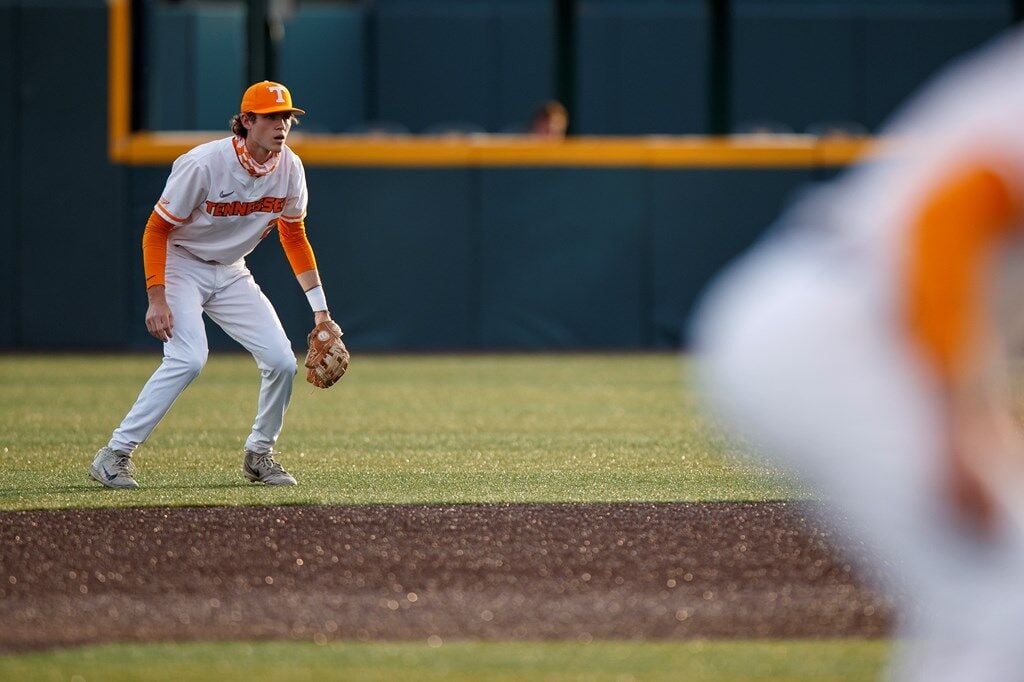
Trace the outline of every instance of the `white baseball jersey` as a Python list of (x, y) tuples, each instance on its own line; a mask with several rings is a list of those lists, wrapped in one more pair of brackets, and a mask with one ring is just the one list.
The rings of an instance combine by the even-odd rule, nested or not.
[(303, 165), (299, 157), (284, 145), (276, 169), (265, 175), (255, 178), (242, 167), (235, 152), (232, 136), (197, 146), (176, 160), (161, 197), (155, 207), (156, 213), (175, 226), (168, 237), (168, 246), (182, 248), (202, 260), (230, 264), (244, 258), (275, 228), (278, 217), (290, 222), (304, 220), (308, 197)]

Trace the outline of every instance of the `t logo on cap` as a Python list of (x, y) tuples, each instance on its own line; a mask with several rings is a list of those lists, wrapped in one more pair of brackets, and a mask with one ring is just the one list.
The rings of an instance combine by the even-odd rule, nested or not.
[(305, 112), (293, 105), (291, 95), (288, 89), (282, 84), (269, 81), (263, 81), (250, 86), (243, 95), (240, 108), (241, 113), (269, 114), (280, 112), (290, 112), (294, 114), (304, 114)]
[(274, 85), (267, 88), (268, 91), (276, 93), (276, 101), (279, 103), (284, 103), (285, 101), (284, 94), (286, 91), (285, 87), (281, 85)]

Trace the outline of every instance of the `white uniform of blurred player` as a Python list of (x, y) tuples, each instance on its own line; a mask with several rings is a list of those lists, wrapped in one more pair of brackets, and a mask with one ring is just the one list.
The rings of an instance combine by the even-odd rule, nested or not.
[(1020, 341), (1024, 294), (1024, 35), (1017, 33), (1000, 40), (944, 73), (885, 130), (887, 143), (874, 157), (796, 203), (764, 242), (724, 273), (709, 291), (695, 320), (694, 346), (709, 401), (755, 452), (774, 457), (803, 476), (853, 541), (866, 547), (859, 559), (889, 578), (903, 616), (900, 633), (905, 636), (893, 673), (898, 680), (1024, 680), (1024, 459), (1009, 401), (1007, 349)]
[(137, 488), (131, 455), (146, 440), (180, 394), (199, 373), (207, 360), (208, 346), (203, 320), (204, 313), (253, 354), (262, 375), (256, 418), (244, 447), (243, 474), (250, 480), (272, 485), (294, 485), (296, 480), (275, 461), (273, 452), (290, 399), (297, 365), (294, 352), (273, 307), (247, 269), (244, 258), (276, 227), (290, 264), (311, 305), (316, 324), (330, 318), (313, 253), (305, 233), (307, 190), (302, 162), (284, 143), (297, 114), (305, 113), (293, 106), (290, 92), (281, 84), (266, 81), (250, 86), (244, 93), (239, 113), (232, 121), (233, 136), (198, 146), (176, 160), (163, 193), (148, 222), (142, 239), (149, 304), (145, 322), (151, 334), (164, 342), (164, 361), (145, 385), (136, 402), (106, 445), (97, 453), (90, 470), (92, 477), (110, 488)]

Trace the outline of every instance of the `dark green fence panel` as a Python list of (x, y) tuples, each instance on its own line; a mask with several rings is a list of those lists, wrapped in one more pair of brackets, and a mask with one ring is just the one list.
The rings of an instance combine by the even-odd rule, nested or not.
[(849, 4), (804, 2), (782, 3), (763, 0), (736, 0), (734, 4), (732, 73), (733, 129), (745, 130), (768, 124), (781, 124), (796, 132), (803, 132), (809, 124), (819, 121), (864, 121), (863, 63), (863, 26), (860, 20), (861, 11)]
[(362, 6), (347, 5), (302, 3), (293, 19), (287, 22), (279, 56), (279, 78), (289, 88), (296, 104), (308, 112), (299, 130), (309, 132), (342, 132), (363, 120), (366, 107), (366, 54), (365, 33), (366, 11)]
[[(368, 349), (435, 349), (475, 347), (475, 311), (471, 300), (476, 286), (472, 206), (475, 178), (472, 169), (317, 169), (308, 171), (310, 206), (307, 221), (308, 235), (316, 253), (332, 312), (347, 328), (347, 338), (354, 347)], [(308, 305), (303, 297), (289, 329), (308, 330), (310, 316)], [(259, 251), (280, 251), (280, 247), (264, 244)], [(291, 289), (297, 286), (285, 265), (285, 278), (292, 278)]]
[(710, 27), (705, 1), (701, 0), (580, 0), (578, 11), (576, 118), (576, 131), (585, 134), (661, 134), (700, 133), (707, 131), (708, 95), (708, 46)]
[(158, 4), (150, 0), (138, 9), (145, 12), (145, 43), (141, 48), (145, 54), (144, 64), (138, 65), (145, 85), (145, 108), (141, 126), (153, 130), (187, 130), (197, 128), (193, 104), (199, 95), (194, 78), (196, 55), (191, 47), (194, 19), (193, 10), (187, 6)]
[(780, 123), (799, 133), (818, 123), (854, 122), (874, 131), (897, 106), (941, 66), (1011, 25), (1013, 4), (1005, 0), (945, 0), (941, 2), (836, 0), (825, 4), (817, 0), (733, 0), (732, 79), (733, 121), (741, 128), (756, 123)]
[(685, 328), (699, 294), (716, 272), (763, 233), (785, 205), (811, 182), (811, 171), (774, 169), (732, 170), (685, 170), (653, 172), (651, 193), (653, 304), (653, 345), (660, 347), (675, 347), (685, 341)]
[(0, 107), (0, 148), (6, 150), (7, 161), (0, 165), (0, 186), (3, 190), (7, 207), (4, 218), (0, 223), (0, 241), (4, 246), (0, 251), (0, 348), (14, 347), (18, 342), (17, 323), (19, 307), (19, 277), (22, 265), (19, 255), (21, 249), (19, 228), (22, 222), (17, 180), (25, 145), (19, 134), (23, 91), (30, 85), (22, 79), (17, 65), (20, 28), (18, 24), (19, 10), (7, 0), (0, 0), (0, 80), (7, 84), (13, 101), (8, 106)]
[(181, 5), (153, 2), (146, 5), (148, 29), (146, 51), (151, 70), (147, 74), (147, 127), (160, 130), (227, 130), (227, 121), (237, 109), (245, 86), (245, 7), (239, 2), (185, 4)]
[(226, 130), (231, 116), (238, 110), (242, 93), (246, 85), (246, 68), (245, 13), (241, 5), (227, 4), (197, 5), (195, 37), (195, 73), (197, 96), (194, 104), (196, 128), (203, 130)]
[(481, 344), (488, 348), (579, 348), (638, 347), (647, 344), (647, 210), (646, 173), (638, 170), (578, 169), (534, 169), (486, 169), (481, 172), (480, 212), (481, 248)]
[(99, 44), (106, 44), (107, 14), (104, 2), (81, 2), (28, 3), (22, 6), (19, 31), (22, 90), (18, 136), (32, 145), (22, 153), (16, 189), (21, 205), (20, 233), (22, 280), (18, 305), (23, 345), (36, 348), (117, 346), (121, 344), (129, 281), (124, 235), (124, 170), (107, 162), (107, 55), (103, 49), (74, 50), (73, 69), (69, 68), (69, 52), (63, 49), (40, 49), (40, 46), (79, 46), (83, 36), (97, 36)]
[(376, 3), (377, 118), (399, 122), (416, 132), (431, 131), (434, 127), (455, 124), (497, 132), (514, 123), (508, 118), (529, 113), (537, 104), (553, 95), (554, 25), (552, 3), (541, 0), (467, 2), (463, 0), (428, 2), (404, 0), (382, 0)]
[(865, 119), (873, 125), (884, 121), (906, 97), (937, 70), (954, 59), (979, 46), (1010, 25), (1012, 18), (1011, 3), (988, 0), (943, 3), (937, 7), (910, 5), (904, 8), (897, 5), (883, 7), (869, 14), (864, 23), (864, 43), (867, 47), (864, 59), (864, 101)]
[(131, 280), (128, 285), (129, 309), (125, 320), (123, 334), (123, 345), (134, 350), (150, 349), (160, 353), (161, 343), (148, 334), (145, 325), (145, 318), (148, 302), (145, 293), (145, 279), (143, 267), (142, 238), (145, 225), (163, 189), (171, 168), (169, 163), (165, 166), (147, 167), (135, 167), (131, 169), (126, 201), (126, 223), (122, 228), (125, 235), (126, 257)]
[(555, 3), (533, 0), (520, 0), (516, 2), (501, 2), (495, 5), (498, 24), (497, 65), (499, 80), (494, 100), (490, 105), (487, 129), (499, 132), (519, 132), (528, 126), (533, 114), (540, 104), (553, 98), (556, 92), (555, 77)]

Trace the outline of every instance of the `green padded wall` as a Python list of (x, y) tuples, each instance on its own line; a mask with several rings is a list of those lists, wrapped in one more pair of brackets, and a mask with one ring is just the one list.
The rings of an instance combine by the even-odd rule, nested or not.
[[(95, 36), (96, 43), (106, 45), (107, 25), (106, 5), (101, 0), (66, 2), (54, 0), (21, 5), (18, 38), (22, 79), (19, 128), (14, 134), (31, 143), (31, 150), (24, 146), (14, 186), (19, 202), (20, 286), (17, 304), (22, 345), (35, 348), (119, 346), (123, 341), (123, 322), (128, 306), (130, 275), (126, 261), (124, 183), (127, 171), (107, 162), (107, 62), (105, 49), (81, 49), (82, 36)], [(38, 48), (52, 45), (78, 45), (71, 70), (68, 51)]]
[(0, 187), (7, 188), (8, 196), (8, 209), (4, 220), (0, 221), (0, 241), (4, 246), (0, 251), (0, 348), (10, 348), (19, 344), (18, 324), (20, 307), (19, 287), (23, 259), (19, 257), (21, 250), (19, 227), (22, 223), (21, 204), (16, 195), (16, 180), (22, 162), (23, 142), (19, 133), (21, 123), (23, 90), (28, 84), (21, 78), (18, 66), (20, 25), (19, 9), (8, 0), (0, 0), (0, 82), (11, 84), (9, 92), (13, 105), (0, 107), (0, 148), (7, 150), (8, 160), (0, 166)]
[(512, 348), (642, 347), (648, 343), (648, 301), (646, 278), (648, 253), (647, 178), (643, 170), (599, 169), (530, 169), (483, 169), (480, 196), (481, 344), (485, 347)]
[[(472, 214), (474, 171), (467, 169), (427, 170), (403, 169), (307, 169), (310, 198), (306, 232), (314, 248), (333, 315), (346, 327), (346, 337), (354, 347), (382, 349), (439, 349), (476, 347), (473, 296), (475, 258)], [(302, 341), (312, 319), (308, 305), (301, 293), (275, 239), (267, 239), (252, 257), (251, 266), (278, 309), (293, 341)]]
[(669, 170), (653, 173), (650, 208), (652, 257), (649, 273), (652, 278), (652, 345), (659, 347), (674, 347), (685, 341), (687, 324), (698, 296), (716, 272), (739, 254), (767, 229), (787, 203), (812, 182), (811, 170), (780, 170), (721, 169), (717, 170)]

